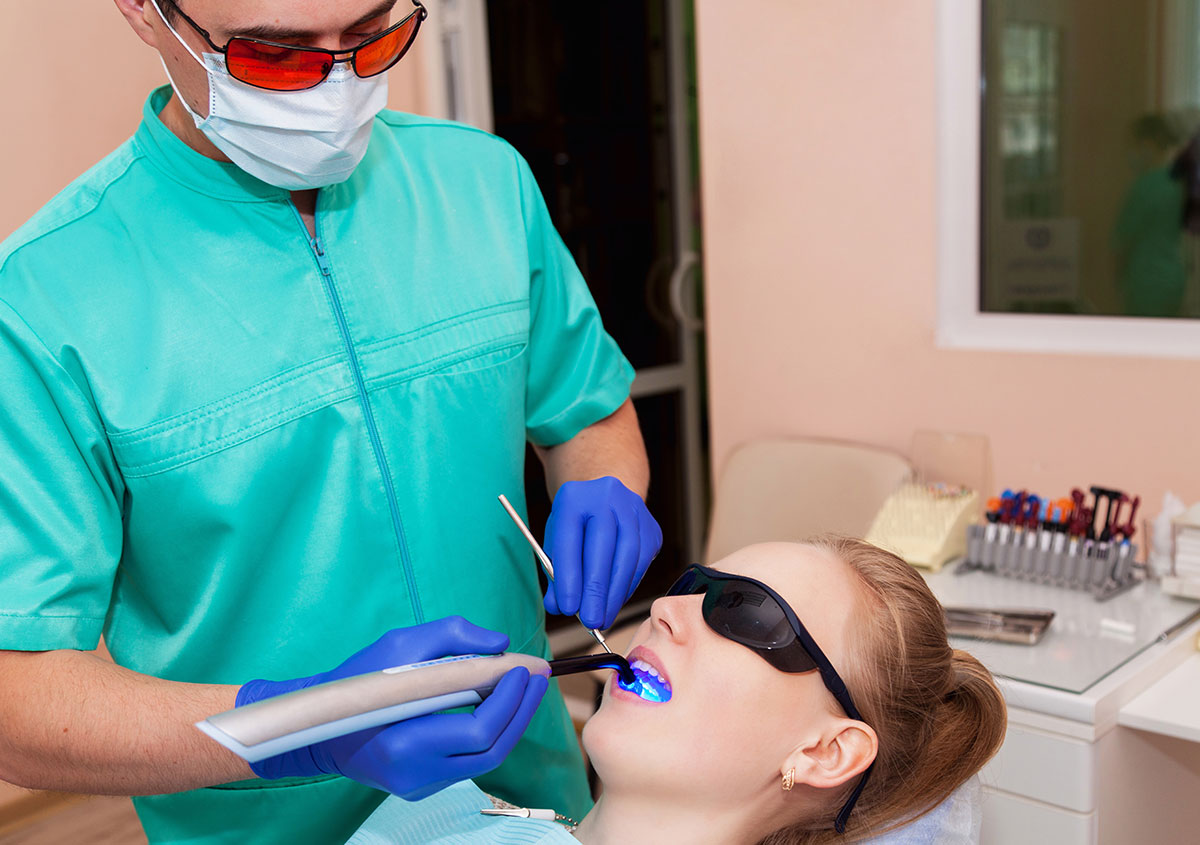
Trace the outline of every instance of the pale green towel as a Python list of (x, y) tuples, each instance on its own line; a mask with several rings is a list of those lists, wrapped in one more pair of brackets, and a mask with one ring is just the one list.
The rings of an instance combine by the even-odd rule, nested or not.
[(538, 820), (480, 815), (479, 810), (493, 806), (489, 798), (472, 782), (466, 781), (443, 790), (421, 801), (409, 802), (393, 796), (386, 799), (364, 823), (346, 845), (523, 845), (568, 845), (577, 842), (561, 824)]

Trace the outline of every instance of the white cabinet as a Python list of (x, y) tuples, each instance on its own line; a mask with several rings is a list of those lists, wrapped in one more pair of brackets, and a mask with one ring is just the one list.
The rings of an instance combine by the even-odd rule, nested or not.
[(1023, 726), (1013, 721), (1009, 725), (1005, 741), (1000, 751), (984, 771), (982, 777), (989, 788), (1082, 813), (1092, 813), (1096, 808), (1095, 780), (1091, 775), (1095, 768), (1095, 745), (1084, 740)]
[(1096, 842), (1096, 814), (1070, 812), (1008, 793), (985, 790), (985, 798), (981, 842), (1032, 845), (1043, 843), (1058, 845), (1089, 845)]
[[(1139, 843), (1194, 845), (1200, 838), (1200, 743), (1186, 738), (1186, 730), (1171, 720), (1173, 713), (1186, 720), (1200, 718), (1200, 658), (1194, 645), (1200, 624), (1196, 624), (1169, 641), (1155, 645), (1084, 692), (1076, 694), (1001, 678), (999, 682), (1010, 705), (1008, 733), (1001, 750), (981, 774), (985, 789), (982, 835), (983, 845), (1128, 845)], [(1154, 732), (1126, 726), (1126, 722), (1154, 728)], [(1152, 709), (1155, 702), (1166, 705), (1163, 711)], [(1184, 683), (1194, 673), (1195, 684)]]
[(1144, 583), (1106, 602), (1095, 602), (1090, 594), (981, 573), (959, 575), (949, 568), (925, 578), (945, 606), (1052, 607), (1057, 615), (1044, 639), (1036, 647), (955, 639), (954, 644), (975, 654), (996, 676), (1009, 708), (1009, 728), (1000, 752), (981, 774), (985, 790), (982, 836), (985, 845), (1048, 843), (1055, 845), (1139, 845), (1143, 843), (1193, 845), (1200, 842), (1200, 741), (1200, 683), (1200, 654), (1196, 652), (1198, 604), (1163, 595), (1153, 583)]

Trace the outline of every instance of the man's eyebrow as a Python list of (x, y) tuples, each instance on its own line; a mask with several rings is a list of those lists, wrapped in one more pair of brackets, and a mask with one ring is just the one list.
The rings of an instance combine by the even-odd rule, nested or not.
[[(268, 41), (295, 41), (313, 38), (321, 34), (310, 30), (299, 29), (271, 24), (262, 24), (233, 32), (230, 36)], [(351, 29), (389, 13), (396, 4), (397, 0), (385, 0), (346, 28)]]

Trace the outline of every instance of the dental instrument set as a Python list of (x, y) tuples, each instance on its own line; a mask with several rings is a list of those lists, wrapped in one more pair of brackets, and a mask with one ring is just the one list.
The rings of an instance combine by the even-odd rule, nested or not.
[[(552, 562), (520, 516), (505, 496), (502, 494), (498, 496), (499, 501), (531, 547), (542, 566), (548, 579), (553, 583), (555, 576)], [(584, 627), (606, 652), (612, 653), (603, 636), (598, 630), (585, 626)], [(579, 613), (574, 614), (579, 620)]]
[(198, 729), (247, 761), (255, 762), (298, 748), (354, 732), (457, 707), (477, 705), (487, 698), (506, 672), (521, 665), (531, 673), (552, 677), (607, 668), (616, 670), (624, 686), (635, 689), (641, 682), (625, 657), (607, 653), (547, 661), (534, 656), (509, 652), (495, 655), (464, 655), (394, 667), (316, 685), (220, 713), (196, 723)]
[[(981, 570), (1008, 577), (1090, 592), (1101, 602), (1133, 586), (1140, 579), (1133, 568), (1138, 546), (1132, 543), (1140, 497), (1131, 498), (1121, 491), (1092, 485), (1090, 505), (1086, 494), (1076, 487), (1069, 496), (1051, 502), (1029, 492), (1008, 490), (987, 502), (986, 523), (968, 527), (967, 553), (957, 572)], [(1104, 516), (1100, 518), (1102, 503)]]
[(995, 608), (946, 606), (944, 610), (948, 634), (952, 636), (962, 636), (1028, 645), (1036, 645), (1045, 633), (1056, 614), (1054, 610), (1035, 608)]

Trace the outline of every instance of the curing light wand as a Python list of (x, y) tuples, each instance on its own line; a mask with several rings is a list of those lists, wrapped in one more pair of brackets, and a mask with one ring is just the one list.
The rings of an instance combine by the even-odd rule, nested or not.
[(592, 654), (574, 657), (561, 658), (549, 661), (550, 671), (551, 676), (558, 676), (607, 668), (616, 670), (620, 680), (626, 684), (632, 684), (636, 682), (636, 677), (627, 659), (623, 656), (611, 653), (604, 654)]
[[(523, 535), (534, 551), (548, 578), (553, 584), (555, 578), (553, 564), (522, 519), (505, 496), (502, 494), (498, 497), (501, 504), (520, 530)], [(611, 655), (612, 653), (601, 633), (597, 629), (589, 628), (584, 626), (605, 651)], [(575, 617), (579, 619), (578, 612)]]
[(462, 655), (387, 668), (320, 684), (259, 701), (212, 716), (195, 724), (202, 732), (248, 761), (254, 762), (332, 738), (449, 709), (481, 704), (509, 670), (523, 666), (531, 675), (556, 676), (607, 668), (616, 669), (624, 682), (633, 684), (635, 676), (624, 656), (599, 654), (548, 661), (534, 656), (511, 652), (492, 655)]

